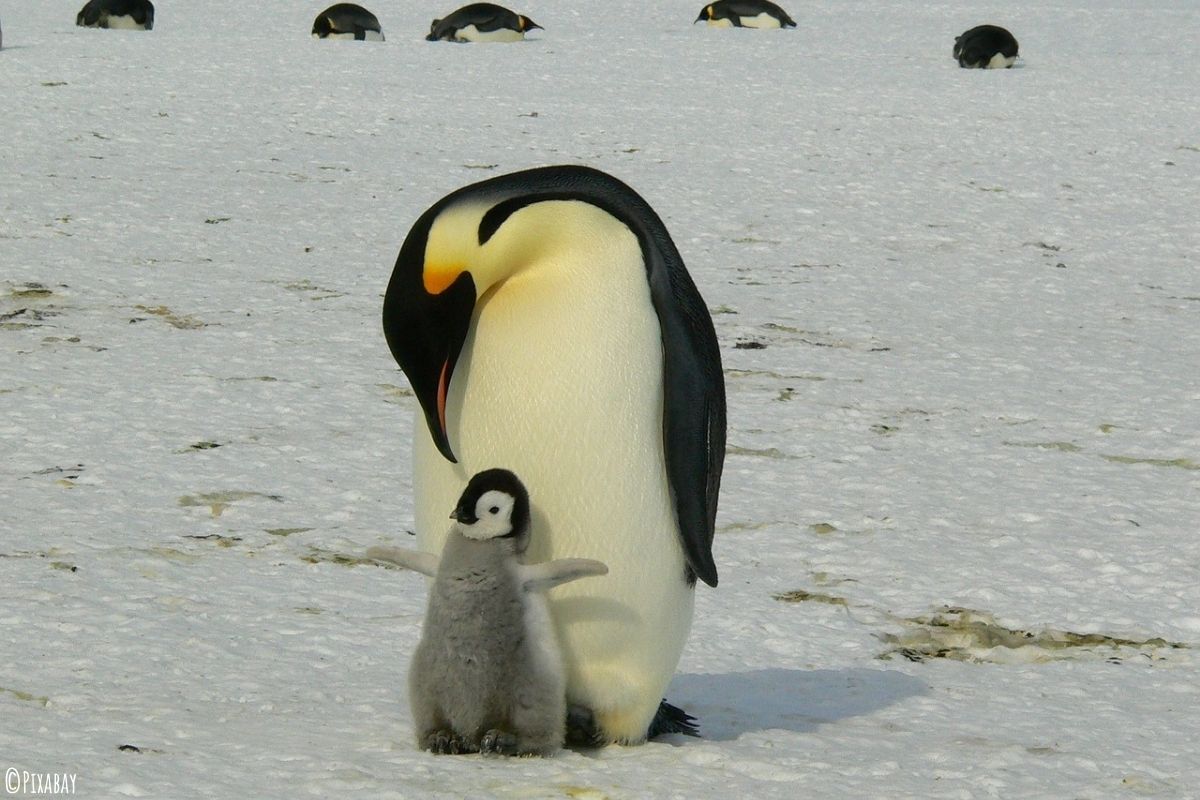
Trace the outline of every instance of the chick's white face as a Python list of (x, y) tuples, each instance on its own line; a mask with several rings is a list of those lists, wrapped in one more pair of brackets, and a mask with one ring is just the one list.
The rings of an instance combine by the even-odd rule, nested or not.
[(484, 493), (477, 502), (475, 508), (475, 522), (468, 524), (459, 519), (459, 524), (464, 536), (477, 540), (486, 540), (501, 537), (512, 533), (512, 514), (516, 499), (505, 491), (491, 490)]

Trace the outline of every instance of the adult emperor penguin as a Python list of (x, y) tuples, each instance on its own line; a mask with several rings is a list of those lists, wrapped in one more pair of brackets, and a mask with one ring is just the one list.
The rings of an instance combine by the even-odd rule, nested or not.
[(515, 13), (501, 6), (486, 2), (470, 4), (456, 10), (444, 18), (433, 20), (430, 32), (425, 39), (429, 41), (482, 42), (512, 42), (524, 39), (527, 30), (543, 28), (527, 17)]
[(766, 0), (719, 0), (703, 7), (695, 22), (706, 21), (709, 26), (718, 27), (778, 28), (796, 27), (795, 21), (779, 6)]
[(117, 29), (142, 30), (152, 30), (154, 22), (154, 5), (148, 0), (89, 0), (78, 13), (76, 21), (77, 26)]
[(606, 574), (605, 564), (589, 559), (571, 558), (526, 565), (522, 559), (530, 540), (530, 497), (521, 482), (511, 471), (491, 468), (472, 477), (451, 515), (457, 523), (448, 534), (440, 560), (425, 552), (383, 548), (368, 549), (368, 556), (408, 567), (434, 578), (421, 639), (413, 658), (409, 675), (409, 694), (419, 747), (439, 753), (482, 752), (509, 755), (549, 755), (563, 746), (566, 727), (565, 677), (560, 649), (542, 592), (579, 578)]
[(314, 20), (312, 31), (312, 37), (326, 39), (343, 39), (361, 41), (385, 41), (379, 22), (375, 15), (359, 5), (348, 3), (336, 3), (318, 14)]
[(428, 552), (439, 552), (445, 533), (439, 519), (471, 473), (501, 462), (522, 476), (535, 500), (532, 512), (540, 534), (530, 547), (531, 562), (584, 553), (609, 565), (607, 579), (563, 586), (550, 603), (565, 659), (573, 741), (636, 743), (663, 732), (694, 732), (685, 714), (660, 700), (678, 662), (691, 623), (694, 582), (718, 583), (711, 548), (725, 445), (725, 397), (720, 355), (711, 317), (662, 221), (638, 193), (606, 173), (580, 166), (552, 166), (501, 176), (456, 190), (418, 217), (400, 251), (384, 302), (383, 323), (389, 347), (408, 378), (425, 414), (412, 443), (417, 544)]
[(994, 25), (981, 25), (966, 31), (957, 37), (953, 49), (953, 56), (962, 68), (982, 68), (986, 69), (1011, 68), (1016, 60), (1018, 53), (1018, 42), (1008, 30)]

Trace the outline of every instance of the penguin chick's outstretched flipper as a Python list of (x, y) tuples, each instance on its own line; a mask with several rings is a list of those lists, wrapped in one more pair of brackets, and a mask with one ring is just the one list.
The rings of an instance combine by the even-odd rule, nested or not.
[(539, 564), (521, 565), (519, 573), (522, 589), (527, 592), (544, 592), (556, 586), (584, 577), (606, 575), (609, 567), (602, 562), (590, 559), (578, 558), (567, 558)]
[(378, 561), (388, 563), (420, 573), (429, 577), (435, 577), (437, 573), (438, 558), (432, 554), (420, 551), (392, 547), (376, 546), (369, 548), (366, 552), (366, 557)]

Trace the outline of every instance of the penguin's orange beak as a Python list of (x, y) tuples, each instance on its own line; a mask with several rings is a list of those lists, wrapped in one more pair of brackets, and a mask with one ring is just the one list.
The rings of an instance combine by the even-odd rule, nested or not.
[(424, 263), (425, 237), (410, 234), (401, 249), (385, 298), (383, 310), (383, 327), (390, 350), (409, 381), (424, 413), (427, 425), (436, 447), (448, 461), (457, 462), (450, 441), (447, 414), (447, 401), (455, 367), (468, 334), (476, 299), (474, 279), (465, 269), (431, 268)]

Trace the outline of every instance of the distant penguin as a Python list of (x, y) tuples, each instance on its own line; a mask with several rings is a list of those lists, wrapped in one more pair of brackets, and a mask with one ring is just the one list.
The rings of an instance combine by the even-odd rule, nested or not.
[(695, 22), (706, 21), (710, 27), (782, 28), (796, 27), (796, 23), (782, 8), (767, 0), (719, 0), (703, 7)]
[(607, 574), (605, 564), (580, 557), (526, 565), (521, 560), (530, 540), (530, 505), (527, 490), (511, 471), (491, 468), (472, 477), (450, 516), (457, 523), (447, 536), (440, 560), (425, 552), (381, 547), (368, 549), (368, 557), (395, 563), (433, 577), (422, 635), (410, 666), (409, 694), (419, 747), (441, 754), (479, 752), (509, 755), (549, 755), (563, 746), (566, 728), (565, 674), (561, 653), (545, 599), (539, 593), (579, 578)]
[(78, 13), (76, 21), (77, 26), (101, 28), (137, 30), (152, 30), (154, 22), (154, 5), (148, 0), (89, 0)]
[(992, 69), (1012, 67), (1018, 55), (1018, 42), (1008, 30), (994, 25), (981, 25), (966, 31), (955, 39), (953, 50), (953, 56), (962, 68), (977, 68)]
[(314, 20), (312, 31), (312, 37), (326, 39), (341, 39), (361, 41), (383, 41), (384, 37), (380, 24), (375, 15), (358, 5), (350, 3), (338, 3), (322, 11)]
[(519, 474), (532, 493), (539, 534), (530, 547), (537, 561), (584, 554), (603, 560), (612, 571), (604, 581), (581, 581), (561, 588), (550, 601), (567, 668), (567, 697), (573, 713), (569, 741), (639, 743), (663, 733), (695, 733), (688, 717), (662, 700), (688, 637), (697, 580), (718, 584), (712, 546), (726, 435), (726, 404), (719, 346), (710, 313), (659, 215), (631, 187), (598, 170), (569, 164), (521, 171), (464, 187), (437, 201), (415, 221), (402, 245), (383, 304), (386, 340), (421, 405), (412, 442), (415, 523), (418, 547), (439, 553), (446, 533), (440, 519), (470, 475), (501, 462)]
[(445, 18), (433, 20), (430, 33), (425, 37), (429, 41), (482, 42), (512, 42), (524, 39), (526, 31), (543, 28), (524, 15), (519, 15), (503, 7), (490, 3), (474, 3), (458, 9)]

